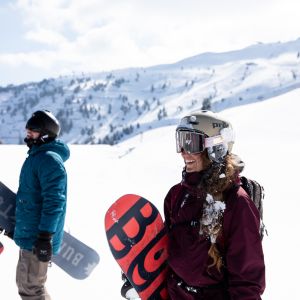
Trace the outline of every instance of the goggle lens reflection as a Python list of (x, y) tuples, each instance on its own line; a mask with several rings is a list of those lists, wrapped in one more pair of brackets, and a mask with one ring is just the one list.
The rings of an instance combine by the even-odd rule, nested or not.
[(176, 133), (176, 151), (180, 154), (183, 150), (188, 153), (200, 153), (204, 151), (205, 147), (205, 135), (197, 132), (187, 131), (181, 130), (177, 130)]

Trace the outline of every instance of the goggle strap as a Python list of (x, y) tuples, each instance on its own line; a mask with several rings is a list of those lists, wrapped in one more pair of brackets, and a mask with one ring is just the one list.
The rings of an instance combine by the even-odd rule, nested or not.
[(205, 138), (205, 148), (213, 147), (214, 146), (224, 143), (224, 139), (223, 139), (222, 135), (218, 135), (216, 136)]

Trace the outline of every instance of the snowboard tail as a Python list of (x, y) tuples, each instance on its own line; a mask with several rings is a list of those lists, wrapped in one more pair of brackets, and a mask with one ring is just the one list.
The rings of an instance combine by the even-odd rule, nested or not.
[(59, 253), (53, 256), (52, 261), (67, 273), (74, 278), (81, 280), (87, 278), (98, 264), (100, 259), (96, 251), (86, 245), (79, 240), (74, 237), (70, 234), (68, 232), (64, 231), (63, 241)]
[(112, 254), (130, 282), (142, 299), (167, 299), (166, 283), (167, 261), (167, 238), (165, 228), (160, 214), (156, 207), (149, 201), (142, 197), (137, 195), (129, 194), (121, 197), (109, 208), (105, 216), (105, 225), (107, 238)]

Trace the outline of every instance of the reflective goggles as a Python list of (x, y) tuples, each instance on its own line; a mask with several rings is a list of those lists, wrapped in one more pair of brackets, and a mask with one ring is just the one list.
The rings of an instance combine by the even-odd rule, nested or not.
[(207, 148), (222, 144), (224, 143), (223, 136), (219, 135), (212, 137), (207, 137), (203, 134), (198, 132), (183, 130), (177, 130), (176, 133), (176, 149), (177, 153), (180, 153), (184, 151), (191, 154), (197, 153), (201, 153), (202, 152)]

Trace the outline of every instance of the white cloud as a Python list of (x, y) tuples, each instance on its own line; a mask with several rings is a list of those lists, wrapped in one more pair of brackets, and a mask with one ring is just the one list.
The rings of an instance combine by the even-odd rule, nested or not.
[(146, 66), (164, 63), (171, 63), (186, 57), (209, 51), (214, 52), (228, 51), (241, 48), (257, 42), (272, 42), (292, 40), (300, 36), (300, 21), (296, 13), (300, 10), (300, 2), (293, 0), (271, 0), (246, 2), (237, 0), (214, 0), (209, 2), (202, 0), (191, 0), (183, 1), (175, 0), (153, 1), (131, 0), (116, 0), (112, 1), (100, 0), (53, 0), (49, 1), (31, 0), (18, 0), (13, 8), (23, 17), (15, 21), (23, 25), (24, 36), (19, 41), (21, 45), (25, 40), (34, 46), (32, 51), (27, 46), (26, 51), (16, 49), (11, 53), (0, 53), (0, 60), (7, 68), (12, 64), (20, 64), (20, 68), (33, 64), (41, 69), (41, 77), (46, 76), (42, 56), (46, 62), (47, 72), (51, 69), (54, 74), (67, 70), (90, 71), (119, 68), (133, 66)]
[(55, 52), (47, 51), (38, 51), (40, 52), (25, 53), (9, 54), (5, 54), (0, 56), (0, 63), (3, 67), (4, 64), (8, 65), (14, 68), (23, 67), (24, 69), (23, 73), (24, 72), (26, 72), (26, 68), (30, 67), (39, 68), (43, 68), (46, 70), (48, 70), (52, 68), (52, 64), (55, 59), (56, 54)]
[(63, 43), (65, 43), (67, 42), (65, 37), (61, 34), (57, 32), (41, 28), (34, 31), (29, 31), (25, 34), (25, 38), (30, 40), (45, 44), (58, 46)]

